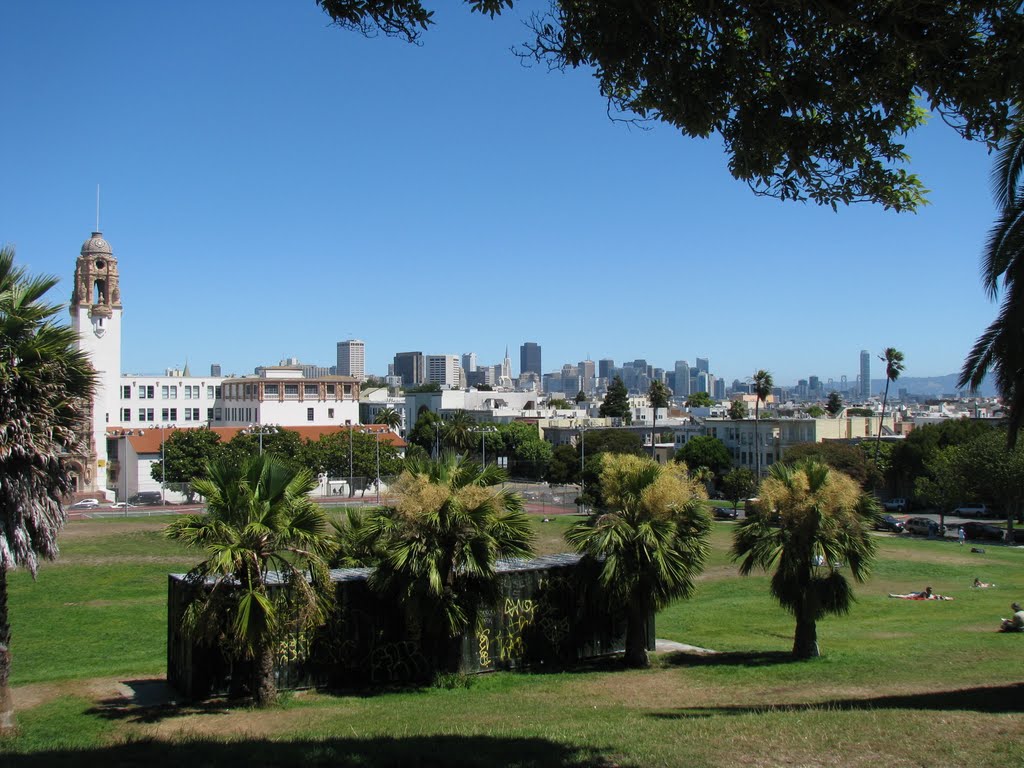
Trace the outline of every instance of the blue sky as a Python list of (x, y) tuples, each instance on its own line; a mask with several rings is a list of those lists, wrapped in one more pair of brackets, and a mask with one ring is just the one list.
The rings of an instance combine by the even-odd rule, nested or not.
[(364, 339), (369, 372), (383, 373), (396, 351), (460, 354), (474, 350), (482, 364), (499, 363), (507, 344), (517, 371), (519, 344), (529, 340), (542, 344), (545, 371), (586, 358), (644, 359), (661, 368), (707, 356), (715, 373), (731, 381), (768, 367), (781, 385), (809, 376), (856, 379), (860, 350), (903, 349), (908, 377), (952, 374), (996, 312), (978, 278), (979, 254), (994, 213), (988, 182), (991, 159), (982, 147), (964, 142), (938, 119), (908, 140), (914, 171), (924, 178), (932, 204), (917, 214), (897, 214), (863, 204), (838, 211), (756, 197), (729, 175), (719, 142), (686, 139), (663, 125), (645, 131), (610, 121), (591, 74), (524, 67), (508, 49), (526, 38), (521, 9), (493, 21), (447, 2), (419, 47), (384, 38), (368, 39), (332, 27), (313, 1), (155, 4), (106, 1), (58, 4), (11, 0), (0, 5), (2, 44), (0, 146), (0, 241), (15, 244), (20, 264), (62, 277), (58, 298), (67, 301), (78, 249), (94, 227), (96, 184), (102, 188), (101, 227), (119, 259), (124, 307), (123, 370), (154, 373), (189, 362), (195, 374), (216, 362), (235, 374), (287, 357), (330, 366), (339, 339)]

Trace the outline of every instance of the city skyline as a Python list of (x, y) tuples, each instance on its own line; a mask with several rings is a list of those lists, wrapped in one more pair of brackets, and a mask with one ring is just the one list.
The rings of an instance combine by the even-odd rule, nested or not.
[[(978, 257), (995, 212), (987, 187), (991, 158), (938, 121), (908, 139), (912, 168), (931, 190), (932, 204), (913, 216), (864, 205), (833, 211), (756, 197), (729, 176), (718, 140), (686, 140), (661, 124), (646, 132), (610, 121), (590, 75), (525, 68), (507, 49), (525, 37), (519, 22), (531, 4), (492, 21), (458, 7), (441, 9), (421, 48), (331, 29), (315, 4), (256, 5), (241, 18), (232, 9), (185, 4), (153, 24), (148, 9), (109, 2), (69, 7), (55, 18), (39, 4), (16, 0), (0, 8), (0, 24), (20, 32), (9, 41), (8, 64), (0, 75), (12, 119), (0, 126), (6, 185), (0, 191), (0, 241), (15, 245), (20, 266), (62, 278), (52, 300), (68, 299), (77, 251), (96, 224), (96, 183), (102, 185), (99, 226), (119, 257), (124, 297), (124, 370), (143, 373), (184, 366), (242, 374), (285, 357), (330, 366), (339, 339), (364, 340), (366, 372), (381, 374), (401, 349), (441, 355), (475, 351), (481, 364), (493, 364), (528, 339), (542, 345), (547, 371), (584, 359), (647, 360), (669, 371), (676, 360), (709, 357), (716, 375), (730, 382), (767, 367), (781, 384), (809, 377), (856, 379), (858, 353), (893, 346), (906, 353), (906, 377), (953, 374), (998, 309), (986, 299), (978, 277)], [(271, 37), (279, 56), (259, 55)], [(109, 42), (82, 51), (84, 39)]]

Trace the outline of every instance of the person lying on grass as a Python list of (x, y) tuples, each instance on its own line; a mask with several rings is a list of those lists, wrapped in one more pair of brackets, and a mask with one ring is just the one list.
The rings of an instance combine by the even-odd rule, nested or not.
[(1024, 611), (1019, 603), (1014, 602), (1011, 607), (1014, 613), (1009, 619), (1005, 618), (1001, 619), (1001, 624), (1000, 631), (1005, 632), (1024, 632)]
[(953, 600), (954, 598), (934, 593), (931, 586), (927, 586), (923, 592), (913, 592), (905, 594), (901, 594), (889, 593), (889, 597), (893, 598), (913, 600)]
[(976, 577), (972, 586), (974, 588), (986, 588), (995, 587), (995, 584), (982, 582)]

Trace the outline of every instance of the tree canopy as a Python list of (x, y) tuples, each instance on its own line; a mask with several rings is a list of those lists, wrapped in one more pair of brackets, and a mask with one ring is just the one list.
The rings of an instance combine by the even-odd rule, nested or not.
[(616, 376), (609, 385), (604, 399), (599, 410), (599, 416), (604, 417), (613, 417), (629, 419), (630, 411), (627, 389), (620, 376)]
[(729, 468), (732, 464), (732, 459), (726, 446), (723, 441), (715, 437), (702, 435), (694, 437), (687, 442), (676, 452), (675, 460), (685, 463), (692, 470), (696, 470), (702, 467), (707, 467), (713, 474), (718, 474)]
[(708, 393), (703, 391), (694, 393), (688, 396), (686, 403), (687, 407), (695, 408), (704, 407), (710, 407), (714, 405), (714, 401)]
[[(923, 0), (919, 2), (810, 0), (724, 0), (712, 3), (695, 0), (645, 0), (629, 3), (606, 0), (552, 0), (548, 10), (529, 17), (527, 37), (518, 55), (556, 69), (583, 68), (592, 71), (612, 115), (666, 123), (688, 137), (721, 137), (730, 172), (758, 194), (833, 206), (868, 200), (896, 210), (914, 210), (924, 202), (925, 184), (909, 171), (903, 136), (924, 124), (930, 108), (966, 138), (995, 144), (1009, 132), (1013, 105), (1024, 101), (1024, 81), (1019, 77), (1024, 18), (1017, 0)], [(315, 0), (337, 25), (370, 35), (380, 33), (415, 42), (434, 20), (425, 0)], [(472, 11), (495, 15), (513, 6), (513, 0), (464, 0)]]

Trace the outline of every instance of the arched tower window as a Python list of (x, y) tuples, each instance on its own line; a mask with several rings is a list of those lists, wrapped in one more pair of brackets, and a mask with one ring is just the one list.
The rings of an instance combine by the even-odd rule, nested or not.
[(94, 282), (94, 304), (101, 304), (106, 302), (106, 284), (104, 280), (98, 279)]

